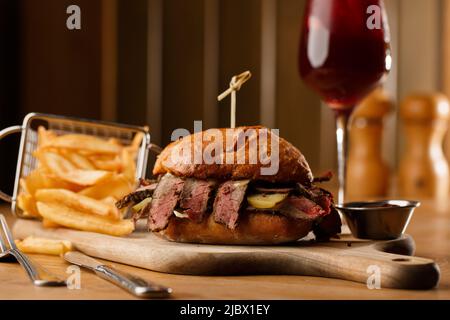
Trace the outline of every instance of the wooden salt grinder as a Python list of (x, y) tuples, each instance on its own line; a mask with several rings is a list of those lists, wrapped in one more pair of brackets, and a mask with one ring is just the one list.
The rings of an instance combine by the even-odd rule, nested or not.
[(347, 175), (347, 194), (350, 199), (361, 200), (371, 198), (377, 198), (386, 196), (389, 188), (389, 169), (383, 160), (381, 151), (383, 123), (383, 118), (392, 108), (392, 103), (381, 88), (371, 93), (354, 111), (350, 126), (349, 143), (349, 151)]
[(429, 198), (445, 199), (448, 195), (449, 191), (449, 168), (442, 149), (443, 140), (447, 130), (450, 110), (448, 99), (442, 94), (436, 93), (423, 95), (416, 94), (410, 96), (405, 99), (401, 106), (400, 114), (403, 122), (403, 127), (406, 140), (406, 146), (400, 164), (398, 182), (398, 188), (400, 195), (404, 197), (424, 199)]

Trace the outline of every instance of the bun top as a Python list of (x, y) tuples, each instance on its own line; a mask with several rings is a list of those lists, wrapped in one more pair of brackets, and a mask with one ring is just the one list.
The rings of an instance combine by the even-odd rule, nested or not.
[(153, 170), (154, 175), (169, 173), (180, 177), (201, 179), (232, 180), (240, 180), (244, 179), (259, 180), (274, 182), (300, 182), (307, 185), (313, 181), (313, 175), (305, 158), (298, 149), (269, 129), (259, 126), (247, 127), (212, 129), (186, 136), (168, 145), (158, 157)]

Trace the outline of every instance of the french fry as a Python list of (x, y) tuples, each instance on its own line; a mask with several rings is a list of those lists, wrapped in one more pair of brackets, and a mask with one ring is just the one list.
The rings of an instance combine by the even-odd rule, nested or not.
[(109, 196), (107, 197), (100, 200), (100, 201), (106, 204), (111, 205), (115, 205), (115, 204), (117, 201), (117, 199), (111, 196)]
[(70, 241), (64, 240), (56, 240), (52, 239), (40, 238), (30, 236), (22, 240), (15, 240), (16, 244), (21, 251), (25, 253), (45, 254), (50, 255), (61, 255), (69, 251), (73, 251), (73, 247)]
[(122, 145), (120, 141), (116, 138), (110, 138), (106, 141), (109, 143), (122, 147)]
[(134, 229), (134, 224), (131, 219), (114, 221), (107, 218), (78, 211), (60, 204), (48, 204), (41, 202), (37, 202), (38, 210), (43, 217), (65, 227), (71, 228), (84, 231), (95, 232), (117, 236), (122, 236), (130, 234)]
[(118, 209), (101, 201), (93, 199), (89, 197), (63, 189), (41, 189), (36, 192), (35, 197), (37, 201), (48, 203), (61, 203), (76, 210), (116, 219), (119, 218)]
[(133, 151), (125, 147), (122, 151), (122, 159), (123, 173), (126, 178), (130, 181), (135, 181), (136, 179), (136, 165), (135, 160), (133, 155), (134, 153)]
[(43, 219), (42, 222), (42, 226), (45, 228), (57, 228), (61, 227), (61, 226), (47, 219)]
[(123, 167), (120, 157), (115, 156), (113, 157), (102, 157), (97, 155), (93, 155), (95, 156), (89, 157), (90, 160), (97, 169), (102, 170), (117, 172), (121, 172)]
[(17, 198), (17, 203), (19, 208), (25, 212), (26, 212), (29, 217), (38, 217), (40, 216), (37, 209), (35, 200), (33, 196), (29, 194), (21, 193)]
[(116, 144), (110, 143), (107, 141), (93, 136), (78, 134), (66, 134), (68, 135), (59, 136), (49, 141), (45, 145), (45, 147), (62, 148), (72, 150), (83, 150), (88, 153), (99, 154), (119, 154), (122, 148)]
[(81, 186), (91, 186), (101, 182), (110, 178), (114, 174), (111, 172), (99, 170), (76, 170), (66, 174), (65, 179), (66, 181), (71, 182), (77, 184)]
[(59, 178), (40, 169), (33, 171), (25, 178), (21, 180), (21, 185), (28, 194), (33, 195), (35, 194), (36, 190), (42, 189), (46, 189), (59, 188), (70, 190), (76, 192), (81, 190), (80, 186), (70, 183)]
[(61, 173), (65, 173), (70, 171), (74, 171), (78, 168), (68, 160), (56, 152), (43, 149), (39, 149), (34, 152), (34, 156), (39, 159), (42, 165), (46, 168), (52, 173), (58, 176)]
[(138, 150), (142, 143), (143, 137), (144, 139), (144, 134), (142, 132), (138, 132), (134, 137), (130, 146), (132, 149), (137, 150)]
[(64, 150), (65, 152), (63, 153), (64, 157), (68, 160), (79, 169), (88, 170), (95, 170), (96, 168), (86, 157), (75, 152)]
[(24, 217), (29, 218), (36, 218), (36, 216), (26, 211), (22, 211), (22, 214), (20, 214)]
[(112, 208), (111, 211), (114, 212), (115, 216), (110, 216), (115, 219), (121, 219), (123, 215), (121, 211), (116, 206), (117, 199), (113, 197), (110, 196), (106, 197), (106, 198), (99, 200)]
[(121, 158), (122, 160), (123, 172), (131, 181), (135, 181), (136, 163), (136, 157), (140, 146), (144, 137), (144, 135), (141, 131), (134, 136), (132, 143), (128, 146), (122, 149)]
[(119, 155), (103, 154), (91, 154), (87, 155), (88, 159), (92, 162), (101, 161), (110, 161), (117, 160), (118, 156)]
[[(21, 192), (24, 192), (29, 194), (31, 193), (28, 189), (26, 181), (26, 178), (20, 178), (19, 182), (19, 186), (22, 188)], [(36, 172), (35, 170), (34, 172)]]
[(51, 141), (57, 137), (57, 136), (54, 132), (47, 130), (42, 126), (39, 126), (38, 129), (38, 145), (39, 147), (43, 147), (49, 144), (50, 142)]
[(110, 179), (104, 181), (95, 185), (84, 189), (79, 192), (79, 194), (96, 199), (100, 200), (105, 198), (109, 196), (119, 199), (123, 197), (129, 193), (133, 190), (133, 185), (124, 175), (120, 174), (116, 174)]
[(62, 156), (56, 153), (52, 152), (46, 152), (40, 151), (35, 153), (39, 160), (54, 174), (61, 179), (68, 182), (82, 186), (91, 186), (96, 184), (111, 177), (112, 173), (107, 171), (97, 170), (82, 170), (75, 167), (70, 161), (66, 159)]

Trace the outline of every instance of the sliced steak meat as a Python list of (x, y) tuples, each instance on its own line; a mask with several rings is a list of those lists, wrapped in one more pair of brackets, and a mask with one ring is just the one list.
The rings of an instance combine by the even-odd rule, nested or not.
[(189, 217), (192, 221), (201, 222), (207, 209), (210, 195), (213, 189), (217, 182), (210, 180), (201, 180), (190, 178), (185, 181), (182, 193), (181, 194), (180, 206)]
[(156, 189), (157, 184), (156, 182), (154, 183), (149, 185), (143, 186), (140, 187), (117, 202), (116, 201), (116, 206), (119, 210), (130, 205), (136, 204), (149, 197), (151, 197), (155, 189)]
[(236, 227), (240, 208), (243, 201), (248, 186), (249, 180), (241, 180), (239, 181), (228, 181), (220, 185), (215, 198), (213, 209), (214, 220), (219, 223), (225, 224), (228, 228), (233, 229)]
[(313, 182), (316, 183), (327, 182), (331, 180), (333, 176), (333, 173), (331, 171), (327, 171), (329, 172), (326, 172), (320, 176), (316, 177), (314, 177)]
[(148, 226), (151, 231), (158, 231), (166, 228), (170, 218), (178, 202), (181, 193), (183, 189), (184, 181), (183, 179), (176, 177), (170, 174), (165, 174), (159, 182), (153, 194), (153, 199), (149, 207)]
[(304, 197), (314, 202), (320, 206), (324, 211), (325, 209), (326, 214), (330, 213), (331, 207), (333, 203), (333, 198), (332, 194), (325, 190), (314, 186), (310, 187), (312, 188), (307, 188), (302, 185), (298, 183), (296, 189), (301, 197)]
[(323, 208), (326, 212), (326, 214), (329, 214), (332, 208), (333, 202), (333, 198), (332, 194), (325, 190), (317, 187), (314, 187), (310, 190), (313, 195), (313, 199), (312, 200)]
[(314, 202), (322, 208), (325, 212), (325, 214), (329, 214), (332, 208), (333, 202), (333, 198), (332, 194), (325, 190), (315, 186), (312, 186), (308, 191), (308, 195), (302, 194), (306, 196), (305, 197)]
[(281, 214), (297, 219), (314, 220), (322, 216), (327, 215), (327, 212), (320, 206), (311, 200), (301, 196), (290, 196), (284, 201), (278, 210)]
[(330, 213), (320, 219), (320, 221), (314, 226), (313, 231), (317, 239), (322, 240), (328, 240), (329, 238), (334, 236), (341, 232), (341, 228), (342, 224), (339, 214), (335, 208), (332, 208)]

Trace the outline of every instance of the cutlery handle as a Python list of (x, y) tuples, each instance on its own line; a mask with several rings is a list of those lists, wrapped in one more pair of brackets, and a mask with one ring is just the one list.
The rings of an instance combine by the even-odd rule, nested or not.
[(20, 251), (13, 248), (10, 252), (17, 260), (20, 264), (25, 270), (35, 286), (65, 286), (66, 284), (65, 280), (63, 280), (54, 275), (53, 275), (41, 266), (32, 260), (27, 256)]
[(166, 287), (155, 284), (150, 283), (143, 279), (139, 277), (126, 273), (117, 270), (109, 266), (104, 265), (100, 265), (94, 269), (95, 273), (102, 278), (111, 282), (121, 287), (136, 296), (146, 298), (163, 298), (169, 296), (173, 289)]

